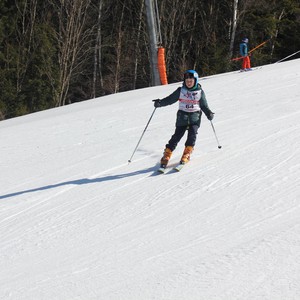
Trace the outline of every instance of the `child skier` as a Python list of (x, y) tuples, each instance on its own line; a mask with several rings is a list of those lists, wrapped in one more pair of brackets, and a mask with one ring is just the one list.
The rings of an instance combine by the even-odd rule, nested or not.
[(175, 90), (172, 94), (162, 99), (153, 100), (156, 108), (170, 105), (178, 101), (179, 101), (179, 108), (177, 113), (176, 126), (175, 131), (165, 148), (163, 156), (161, 159), (161, 165), (162, 171), (166, 168), (172, 154), (178, 143), (188, 130), (187, 139), (185, 143), (185, 148), (180, 161), (182, 165), (188, 162), (196, 141), (197, 133), (200, 126), (202, 110), (208, 119), (208, 120), (212, 120), (215, 114), (209, 109), (204, 91), (202, 89), (198, 81), (198, 73), (194, 70), (187, 70), (184, 74), (183, 85)]

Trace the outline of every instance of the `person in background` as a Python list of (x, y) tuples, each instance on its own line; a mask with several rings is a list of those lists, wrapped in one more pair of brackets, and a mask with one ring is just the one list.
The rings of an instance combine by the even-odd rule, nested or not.
[(188, 162), (195, 145), (198, 130), (200, 126), (202, 110), (208, 119), (209, 120), (213, 120), (214, 114), (208, 106), (205, 94), (198, 80), (199, 80), (198, 73), (194, 70), (187, 70), (184, 74), (182, 87), (178, 87), (172, 94), (162, 99), (152, 100), (156, 108), (170, 105), (178, 101), (179, 103), (179, 108), (177, 112), (176, 125), (175, 131), (171, 138), (165, 147), (163, 156), (161, 159), (161, 168), (166, 168), (169, 161), (178, 143), (187, 131), (187, 138), (185, 143), (185, 147), (179, 164), (184, 164)]
[(251, 70), (251, 66), (250, 59), (248, 51), (248, 42), (249, 42), (248, 38), (243, 38), (242, 41), (242, 43), (240, 43), (240, 54), (243, 58), (242, 65), (242, 70), (245, 71)]

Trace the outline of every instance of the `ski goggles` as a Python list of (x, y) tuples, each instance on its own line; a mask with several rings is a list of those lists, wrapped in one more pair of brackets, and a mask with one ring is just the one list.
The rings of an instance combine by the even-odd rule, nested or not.
[(194, 79), (195, 78), (193, 73), (185, 73), (184, 75), (184, 79), (192, 79), (190, 78)]

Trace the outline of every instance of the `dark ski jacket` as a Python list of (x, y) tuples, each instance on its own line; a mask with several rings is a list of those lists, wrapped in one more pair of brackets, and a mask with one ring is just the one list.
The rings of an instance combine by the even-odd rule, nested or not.
[(244, 42), (240, 44), (240, 52), (241, 56), (246, 57), (244, 56), (248, 56), (248, 47), (247, 43)]
[(208, 119), (211, 113), (212, 113), (208, 106), (208, 105), (204, 91), (202, 89), (200, 84), (198, 83), (196, 89), (190, 90), (192, 89), (188, 89), (184, 86), (177, 88), (173, 93), (166, 97), (162, 99), (160, 99), (160, 106), (167, 106), (172, 104), (178, 101), (180, 97), (181, 89), (184, 89), (191, 92), (201, 90), (201, 97), (199, 102), (200, 110), (195, 112), (187, 112), (179, 109), (177, 113), (176, 126), (183, 126), (196, 125), (200, 126), (201, 120), (202, 110)]

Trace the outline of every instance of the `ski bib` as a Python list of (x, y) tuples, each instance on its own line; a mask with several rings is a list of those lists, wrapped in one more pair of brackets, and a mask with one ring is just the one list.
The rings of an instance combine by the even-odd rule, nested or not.
[(200, 101), (202, 93), (202, 90), (192, 91), (188, 91), (187, 89), (183, 88), (182, 88), (180, 93), (179, 102), (179, 110), (181, 110), (187, 112), (196, 112), (201, 110), (200, 107)]

